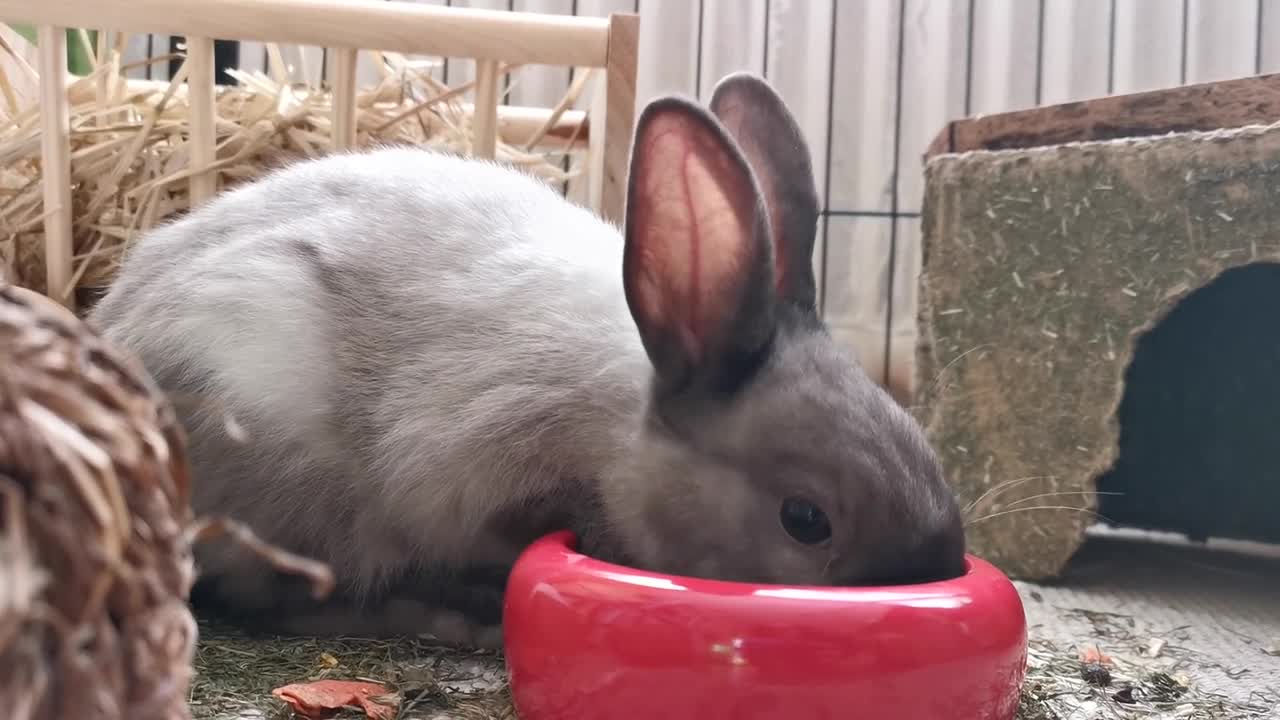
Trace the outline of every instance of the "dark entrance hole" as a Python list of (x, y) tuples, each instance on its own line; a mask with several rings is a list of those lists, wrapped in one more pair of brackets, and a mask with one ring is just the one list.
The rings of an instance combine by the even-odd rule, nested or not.
[(1114, 525), (1182, 533), (1194, 541), (1215, 538), (1280, 543), (1280, 263), (1257, 263), (1226, 271), (1214, 281), (1188, 295), (1161, 322), (1138, 340), (1118, 414), (1120, 429), (1118, 462), (1099, 479), (1097, 485), (1100, 495), (1098, 512)]

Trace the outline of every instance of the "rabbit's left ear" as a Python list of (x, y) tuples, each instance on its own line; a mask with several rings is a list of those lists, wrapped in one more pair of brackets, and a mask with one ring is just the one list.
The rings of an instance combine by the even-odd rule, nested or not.
[(638, 118), (632, 153), (626, 211), (623, 277), (626, 298), (646, 350), (660, 379), (673, 391), (691, 383), (721, 387), (733, 386), (744, 372), (748, 372), (773, 335), (776, 315), (773, 262), (766, 212), (747, 161), (713, 116), (703, 108), (680, 98), (669, 97), (651, 101)]
[(818, 201), (809, 149), (798, 125), (781, 97), (766, 81), (751, 73), (741, 72), (727, 75), (714, 88), (710, 104), (711, 110), (739, 146), (752, 168), (766, 204), (775, 252), (775, 285), (779, 298), (816, 312), (816, 288), (812, 257), (818, 218)]

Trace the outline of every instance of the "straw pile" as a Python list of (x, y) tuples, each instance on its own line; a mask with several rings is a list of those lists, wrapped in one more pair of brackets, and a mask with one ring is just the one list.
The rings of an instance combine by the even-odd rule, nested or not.
[[(189, 128), (185, 62), (169, 83), (125, 79), (120, 52), (125, 45), (121, 36), (114, 49), (98, 46), (92, 74), (74, 80), (68, 88), (72, 134), (72, 192), (76, 288), (91, 296), (110, 281), (123, 251), (139, 232), (188, 209)], [(279, 47), (268, 46), (273, 74), (230, 71), (238, 84), (218, 88), (216, 169), (220, 190), (250, 180), (283, 163), (328, 152), (331, 135), (331, 94), (325, 89), (289, 84)], [(467, 154), (471, 143), (471, 107), (461, 100), (471, 84), (450, 88), (433, 79), (425, 65), (391, 53), (374, 53), (382, 80), (357, 94), (358, 144), (412, 143)], [(0, 275), (18, 285), (46, 293), (42, 223), (45, 214), (40, 181), (40, 122), (38, 106), (8, 108), (9, 119), (0, 119)], [(571, 139), (556, 154), (532, 152), (533, 140), (519, 148), (499, 141), (496, 157), (554, 183), (568, 180), (564, 158), (585, 149), (585, 136)], [(557, 108), (556, 121), (583, 89), (587, 73), (583, 73)], [(0, 47), (14, 61), (9, 64), (34, 77), (35, 71), (10, 48)], [(0, 91), (12, 101), (11, 84), (0, 65)], [(149, 62), (169, 62), (167, 56)]]
[(189, 717), (186, 705), (197, 628), (185, 600), (194, 575), (189, 539), (188, 479), (182, 433), (168, 404), (138, 366), (122, 358), (62, 307), (35, 293), (0, 284), (0, 715), (15, 720), (75, 718), (176, 720)]

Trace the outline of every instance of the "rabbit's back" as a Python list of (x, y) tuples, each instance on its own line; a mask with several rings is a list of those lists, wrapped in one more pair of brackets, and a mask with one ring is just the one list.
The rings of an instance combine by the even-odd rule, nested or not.
[[(647, 365), (620, 287), (622, 241), (615, 228), (569, 204), (541, 182), (498, 166), (416, 149), (389, 149), (298, 164), (224, 196), (139, 241), (93, 318), (109, 337), (137, 352), (161, 385), (176, 395), (191, 433), (197, 510), (232, 513), (287, 547), (323, 556), (360, 586), (376, 582), (412, 557), (419, 564), (483, 555), (487, 522), (496, 510), (551, 488), (561, 478), (597, 475), (642, 401)], [(243, 430), (247, 440), (237, 443), (224, 424), (228, 414)], [(182, 401), (184, 394), (200, 401), (198, 408)]]

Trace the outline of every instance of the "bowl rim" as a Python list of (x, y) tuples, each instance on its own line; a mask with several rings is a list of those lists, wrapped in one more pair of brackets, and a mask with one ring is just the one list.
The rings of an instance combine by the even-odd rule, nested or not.
[(814, 596), (869, 597), (914, 597), (943, 594), (950, 595), (965, 594), (977, 585), (991, 581), (1013, 588), (1011, 580), (991, 563), (969, 552), (965, 553), (965, 573), (955, 578), (918, 583), (856, 586), (838, 586), (744, 582), (710, 579), (693, 576), (657, 572), (601, 560), (579, 551), (577, 535), (569, 530), (556, 530), (542, 536), (529, 545), (516, 564), (517, 568), (530, 556), (546, 557), (552, 553), (565, 558), (559, 565), (575, 568), (575, 574), (590, 573), (610, 575), (622, 582), (624, 577), (641, 578), (685, 588), (690, 591), (723, 589), (740, 595), (747, 592), (768, 594), (787, 592)]

